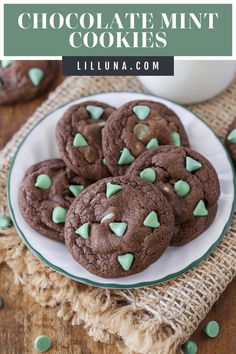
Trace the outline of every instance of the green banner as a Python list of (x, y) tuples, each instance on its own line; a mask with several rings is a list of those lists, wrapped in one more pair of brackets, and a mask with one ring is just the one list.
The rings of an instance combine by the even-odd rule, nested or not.
[(147, 56), (160, 56), (164, 55), (185, 56), (232, 56), (232, 5), (226, 4), (148, 4), (133, 5), (113, 4), (60, 4), (56, 5), (48, 4), (6, 4), (4, 8), (4, 56)]

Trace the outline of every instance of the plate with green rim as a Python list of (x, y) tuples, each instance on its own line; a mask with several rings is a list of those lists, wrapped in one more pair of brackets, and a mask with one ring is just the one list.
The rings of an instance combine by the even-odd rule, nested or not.
[[(111, 92), (93, 95), (77, 99), (60, 107), (43, 118), (34, 126), (20, 144), (13, 158), (8, 178), (8, 201), (12, 219), (20, 237), (33, 254), (50, 267), (62, 274), (79, 282), (106, 288), (132, 288), (148, 286), (174, 278), (194, 267), (206, 258), (215, 248), (226, 232), (231, 222), (235, 205), (235, 180), (234, 169), (229, 156), (223, 144), (214, 132), (203, 120), (187, 109), (171, 101), (153, 95), (133, 92)], [(221, 191), (216, 218), (210, 227), (197, 238), (186, 245), (179, 247), (168, 247), (160, 258), (143, 272), (126, 277), (115, 279), (106, 279), (93, 275), (77, 263), (63, 244), (45, 237), (34, 230), (26, 223), (20, 212), (18, 202), (18, 195), (20, 184), (27, 169), (36, 162), (51, 158), (59, 157), (55, 136), (55, 125), (69, 106), (87, 100), (101, 101), (117, 107), (129, 101), (140, 99), (148, 99), (163, 103), (174, 111), (180, 118), (185, 128), (193, 149), (199, 152), (211, 161), (217, 172), (220, 182)]]

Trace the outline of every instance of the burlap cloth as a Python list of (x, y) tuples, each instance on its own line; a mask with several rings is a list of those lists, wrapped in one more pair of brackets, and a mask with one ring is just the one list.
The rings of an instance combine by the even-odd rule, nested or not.
[[(0, 239), (0, 263), (5, 262), (12, 270), (15, 282), (20, 283), (29, 294), (43, 306), (56, 307), (58, 316), (77, 325), (84, 325), (89, 335), (95, 339), (104, 342), (114, 342), (122, 353), (167, 354), (179, 352), (179, 345), (189, 337), (234, 276), (236, 271), (236, 217), (230, 230), (215, 251), (203, 262), (194, 269), (173, 280), (161, 284), (140, 289), (128, 290), (107, 290), (79, 284), (55, 272), (32, 255), (23, 244), (13, 227), (3, 233)], [(11, 140), (0, 154), (0, 213), (7, 213), (6, 187), (7, 173), (13, 156), (21, 141), (36, 122), (40, 120), (43, 116), (60, 105), (78, 97), (100, 92), (124, 90), (129, 91), (143, 91), (141, 85), (135, 78), (127, 77), (92, 77), (82, 78), (70, 77), (64, 81), (42, 106), (38, 108), (36, 112)], [(208, 102), (191, 106), (192, 110), (198, 114), (210, 124), (220, 136), (224, 135), (226, 127), (236, 114), (236, 80), (227, 91)]]

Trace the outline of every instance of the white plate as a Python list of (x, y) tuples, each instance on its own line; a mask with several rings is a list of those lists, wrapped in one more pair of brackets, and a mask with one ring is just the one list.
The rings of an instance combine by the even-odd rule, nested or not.
[[(235, 196), (234, 177), (234, 172), (231, 162), (223, 145), (213, 131), (196, 115), (184, 108), (174, 103), (158, 97), (139, 93), (121, 92), (113, 92), (111, 93), (103, 93), (75, 100), (44, 117), (29, 133), (19, 147), (13, 159), (8, 182), (8, 199), (13, 221), (22, 239), (33, 253), (48, 265), (59, 272), (77, 281), (103, 287), (128, 288), (144, 286), (164, 281), (177, 276), (193, 267), (208, 256), (220, 240), (228, 228), (233, 213)], [(186, 245), (179, 247), (168, 247), (160, 259), (141, 273), (118, 279), (105, 279), (91, 274), (74, 260), (63, 244), (43, 236), (34, 230), (26, 223), (19, 210), (18, 199), (19, 186), (27, 169), (36, 162), (51, 158), (59, 157), (58, 151), (55, 139), (55, 128), (58, 121), (67, 108), (74, 104), (79, 103), (88, 99), (102, 101), (117, 107), (131, 100), (144, 99), (154, 100), (165, 104), (173, 110), (180, 118), (187, 132), (192, 148), (199, 152), (209, 159), (217, 171), (220, 182), (221, 192), (217, 215), (211, 226), (200, 236)]]

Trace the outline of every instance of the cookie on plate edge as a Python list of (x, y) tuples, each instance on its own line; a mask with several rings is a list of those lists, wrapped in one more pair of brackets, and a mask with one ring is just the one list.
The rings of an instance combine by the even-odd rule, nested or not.
[(92, 273), (105, 278), (114, 278), (123, 277), (143, 271), (160, 257), (168, 245), (173, 234), (174, 224), (174, 218), (172, 210), (164, 195), (154, 186), (139, 180), (124, 176), (120, 177), (112, 177), (101, 180), (86, 188), (82, 195), (73, 202), (67, 214), (65, 226), (65, 244), (76, 261)]
[(30, 226), (39, 233), (55, 240), (64, 241), (64, 224), (67, 211), (73, 200), (76, 197), (91, 183), (91, 181), (75, 174), (67, 168), (62, 160), (58, 159), (50, 159), (35, 164), (30, 168), (28, 170), (21, 184), (19, 194), (19, 204), (22, 215)]

